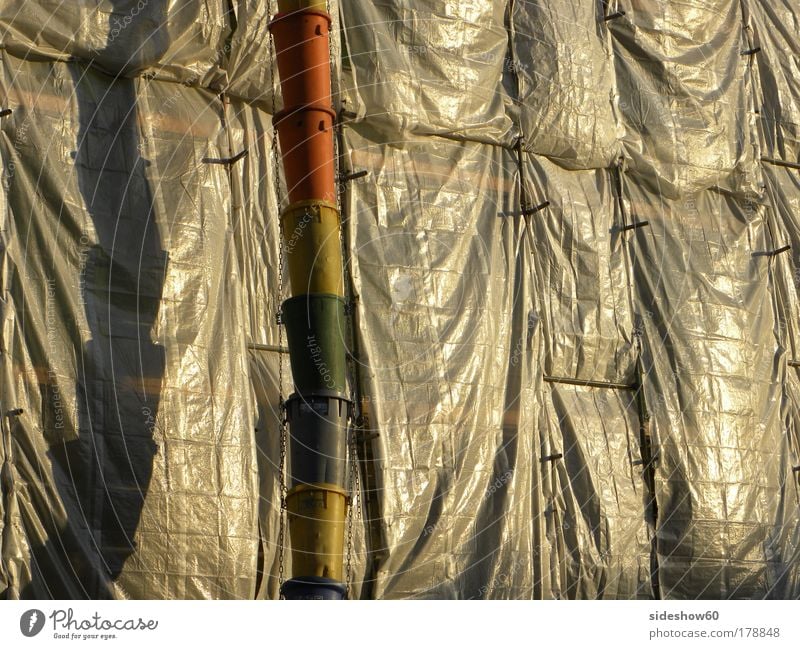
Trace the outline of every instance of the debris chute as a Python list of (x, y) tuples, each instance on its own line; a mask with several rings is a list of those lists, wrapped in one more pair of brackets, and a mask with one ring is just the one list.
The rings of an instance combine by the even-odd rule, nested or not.
[(350, 407), (346, 387), (345, 310), (339, 212), (337, 208), (333, 132), (336, 115), (332, 107), (329, 44), (330, 17), (323, 3), (311, 0), (283, 0), (269, 27), (275, 43), (284, 109), (273, 117), (278, 133), (290, 205), (281, 214), (281, 227), (293, 296), (282, 305), (282, 320), (286, 327), (295, 391), (286, 402), (290, 441), (290, 486), (286, 497), (292, 557), (292, 577), (281, 588), (286, 599), (343, 599), (346, 591), (342, 573), (345, 519), (347, 506), (346, 475), (346, 434)]

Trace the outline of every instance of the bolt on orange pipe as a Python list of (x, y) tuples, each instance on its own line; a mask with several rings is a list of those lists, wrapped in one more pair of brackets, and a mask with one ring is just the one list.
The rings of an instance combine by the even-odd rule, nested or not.
[(292, 106), (274, 115), (273, 122), (278, 132), (289, 199), (291, 203), (316, 199), (331, 202), (336, 201), (335, 184), (335, 168), (333, 150), (335, 112), (330, 108), (319, 106)]

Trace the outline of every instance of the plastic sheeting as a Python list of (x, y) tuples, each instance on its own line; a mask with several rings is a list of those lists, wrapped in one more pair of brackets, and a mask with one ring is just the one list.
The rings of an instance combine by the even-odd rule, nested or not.
[[(345, 186), (342, 201), (353, 322), (350, 379), (357, 406), (352, 481), (352, 596), (384, 598), (800, 598), (798, 303), (800, 184), (798, 156), (797, 8), (779, 0), (597, 3), (457, 0), (383, 0), (335, 4), (334, 83), (345, 117), (339, 146), (341, 172), (368, 172)], [(279, 577), (279, 398), (292, 388), (275, 314), (281, 301), (277, 216), (286, 199), (272, 138), (271, 113), (281, 108), (266, 24), (275, 7), (262, 0), (73, 2), (69, 10), (50, 0), (29, 0), (0, 8), (0, 85), (2, 178), (2, 444), (0, 448), (0, 591), (8, 597), (276, 597)]]
[(257, 501), (254, 441), (234, 243), (228, 217), (230, 196), (217, 190), (227, 182), (224, 167), (202, 164), (202, 157), (220, 158), (227, 143), (221, 126), (223, 105), (212, 94), (143, 78), (116, 80), (78, 64), (26, 62), (4, 54), (2, 84), (15, 110), (8, 124), (17, 135), (7, 145), (4, 203), (3, 404), (22, 413), (4, 419), (5, 500), (13, 500), (17, 516), (5, 522), (4, 543), (15, 549), (6, 585), (15, 596), (57, 596), (220, 597), (249, 595), (254, 579)]

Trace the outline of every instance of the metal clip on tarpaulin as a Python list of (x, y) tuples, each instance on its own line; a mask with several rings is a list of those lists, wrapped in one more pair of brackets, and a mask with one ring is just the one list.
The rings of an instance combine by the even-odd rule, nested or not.
[[(331, 99), (329, 34), (332, 22), (324, 0), (278, 0), (278, 12), (268, 25), (274, 41), (284, 109), (275, 115), (272, 122), (277, 131), (289, 201), (279, 220), (287, 258), (292, 296), (283, 303), (279, 317), (286, 330), (295, 393), (285, 402), (290, 438), (290, 472), (292, 483), (286, 498), (292, 553), (292, 577), (281, 588), (285, 599), (343, 599), (347, 591), (343, 581), (344, 530), (348, 503), (345, 478), (347, 429), (351, 406), (346, 396), (346, 311), (341, 244), (341, 219), (337, 204), (337, 180), (334, 155), (334, 125), (337, 117)], [(367, 172), (357, 172), (350, 177), (362, 177)]]
[(625, 16), (626, 12), (623, 10), (620, 10), (604, 16), (602, 20), (605, 22), (611, 21)]
[(235, 155), (231, 157), (223, 158), (212, 158), (206, 157), (202, 158), (201, 162), (208, 164), (228, 165), (232, 165), (247, 156), (249, 152), (248, 149), (244, 149), (244, 150)]
[(369, 174), (369, 170), (361, 170), (352, 172), (339, 176), (339, 182), (344, 183), (365, 177)]
[(586, 387), (601, 388), (623, 390), (635, 390), (639, 388), (638, 384), (629, 384), (605, 381), (587, 380), (566, 377), (552, 376), (544, 375), (543, 380), (544, 382)]
[(629, 224), (624, 225), (616, 227), (617, 231), (621, 232), (628, 231), (648, 226), (650, 225), (649, 221), (645, 220), (641, 221), (636, 221)]
[(2, 118), (12, 114), (12, 109), (4, 109), (0, 110), (0, 118)]
[(777, 249), (769, 251), (760, 251), (752, 253), (752, 257), (773, 257), (785, 252), (791, 250), (791, 245), (787, 244)]
[(761, 157), (761, 161), (774, 165), (793, 169), (800, 170), (800, 163), (785, 161), (773, 158), (765, 157)]
[(545, 201), (540, 204), (529, 208), (522, 208), (521, 214), (525, 216), (531, 215), (543, 210), (550, 206), (550, 201)]
[(549, 200), (542, 203), (532, 207), (526, 207), (524, 204), (519, 211), (500, 212), (496, 215), (501, 218), (521, 216), (529, 216), (537, 213), (545, 209), (550, 206)]
[(248, 343), (246, 348), (256, 351), (261, 351), (277, 353), (282, 354), (288, 354), (289, 352), (288, 348), (275, 345), (256, 343)]

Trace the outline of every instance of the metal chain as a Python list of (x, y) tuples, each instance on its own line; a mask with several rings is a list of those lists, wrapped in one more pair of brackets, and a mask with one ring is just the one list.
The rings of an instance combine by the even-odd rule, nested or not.
[[(355, 460), (353, 437), (351, 434), (348, 440), (348, 470), (349, 474), (348, 478), (349, 504), (347, 516), (347, 532), (346, 555), (345, 583), (349, 600), (352, 587), (352, 566), (353, 532), (354, 523), (353, 518), (354, 501), (357, 497), (355, 490), (355, 471), (353, 467)], [(353, 427), (350, 427), (351, 432)]]
[[(330, 72), (332, 82), (331, 86), (334, 90), (333, 81), (337, 81), (337, 87), (334, 89), (338, 92), (338, 80), (336, 76), (337, 70), (335, 66), (338, 59), (338, 51), (336, 41), (332, 32), (329, 35), (329, 50)], [(326, 10), (331, 17), (331, 26), (334, 27), (333, 15), (331, 11), (331, 2), (328, 0), (326, 3)]]
[[(286, 482), (287, 419), (283, 390), (284, 369), (283, 348), (284, 333), (281, 312), (284, 290), (283, 286), (285, 255), (280, 224), (278, 230), (279, 261), (278, 268), (278, 284), (276, 322), (278, 329), (279, 364), (278, 381), (280, 450), (279, 463), (279, 494), (280, 502), (278, 543), (279, 563), (278, 576), (279, 586), (283, 587), (285, 566), (286, 506), (287, 487)], [(278, 136), (277, 129), (273, 126), (271, 143), (272, 147), (274, 188), (277, 210), (281, 208), (281, 190), (279, 174), (280, 164), (278, 152)], [(275, 62), (273, 54), (275, 45), (271, 31), (268, 63), (272, 80), (271, 87), (271, 114), (275, 116), (276, 108)]]
[[(279, 569), (278, 576), (279, 584), (282, 588), (284, 582), (285, 560), (285, 536), (286, 514), (286, 482), (285, 477), (286, 455), (286, 426), (285, 405), (283, 401), (282, 390), (280, 388), (280, 396), (279, 415), (281, 419), (280, 424), (280, 448), (279, 471), (279, 481), (280, 513), (278, 542), (279, 546), (278, 550), (279, 554)], [(282, 359), (279, 363), (279, 380), (282, 381)]]
[(349, 453), (349, 476), (348, 485), (350, 497), (349, 499), (346, 562), (346, 582), (347, 592), (349, 598), (352, 587), (353, 570), (352, 566), (353, 560), (353, 554), (354, 522), (356, 518), (362, 521), (361, 496), (360, 477), (358, 465), (358, 454), (356, 426), (350, 426), (348, 447)]
[[(347, 537), (346, 542), (345, 575), (345, 583), (348, 599), (351, 595), (353, 574), (354, 518), (356, 502), (359, 515), (361, 511), (360, 482), (358, 467), (358, 452), (356, 438), (356, 428), (354, 424), (355, 400), (356, 396), (354, 387), (355, 383), (352, 357), (348, 354), (348, 372), (349, 386), (348, 395), (351, 406), (351, 416), (348, 421), (347, 439), (348, 485)], [(347, 185), (342, 179), (344, 172), (340, 163), (342, 154), (342, 127), (338, 119), (335, 127), (338, 135), (334, 139), (334, 154), (337, 165), (338, 179), (336, 197), (337, 208), (343, 216), (342, 201)], [(336, 78), (336, 64), (339, 54), (335, 36), (331, 32), (329, 40), (329, 52), (332, 81)], [(340, 221), (340, 242), (344, 273), (348, 257), (344, 228), (344, 223)], [(348, 306), (348, 316), (350, 316), (353, 303), (349, 282), (345, 282), (345, 299)], [(352, 317), (347, 317), (346, 322), (347, 341), (353, 340)], [(325, 7), (330, 15), (332, 3), (328, 0)]]
[(363, 521), (362, 504), (360, 477), (360, 472), (358, 464), (358, 450), (357, 439), (354, 430), (353, 439), (354, 456), (356, 463), (354, 471), (355, 477), (355, 496), (357, 507), (356, 513), (358, 520)]

